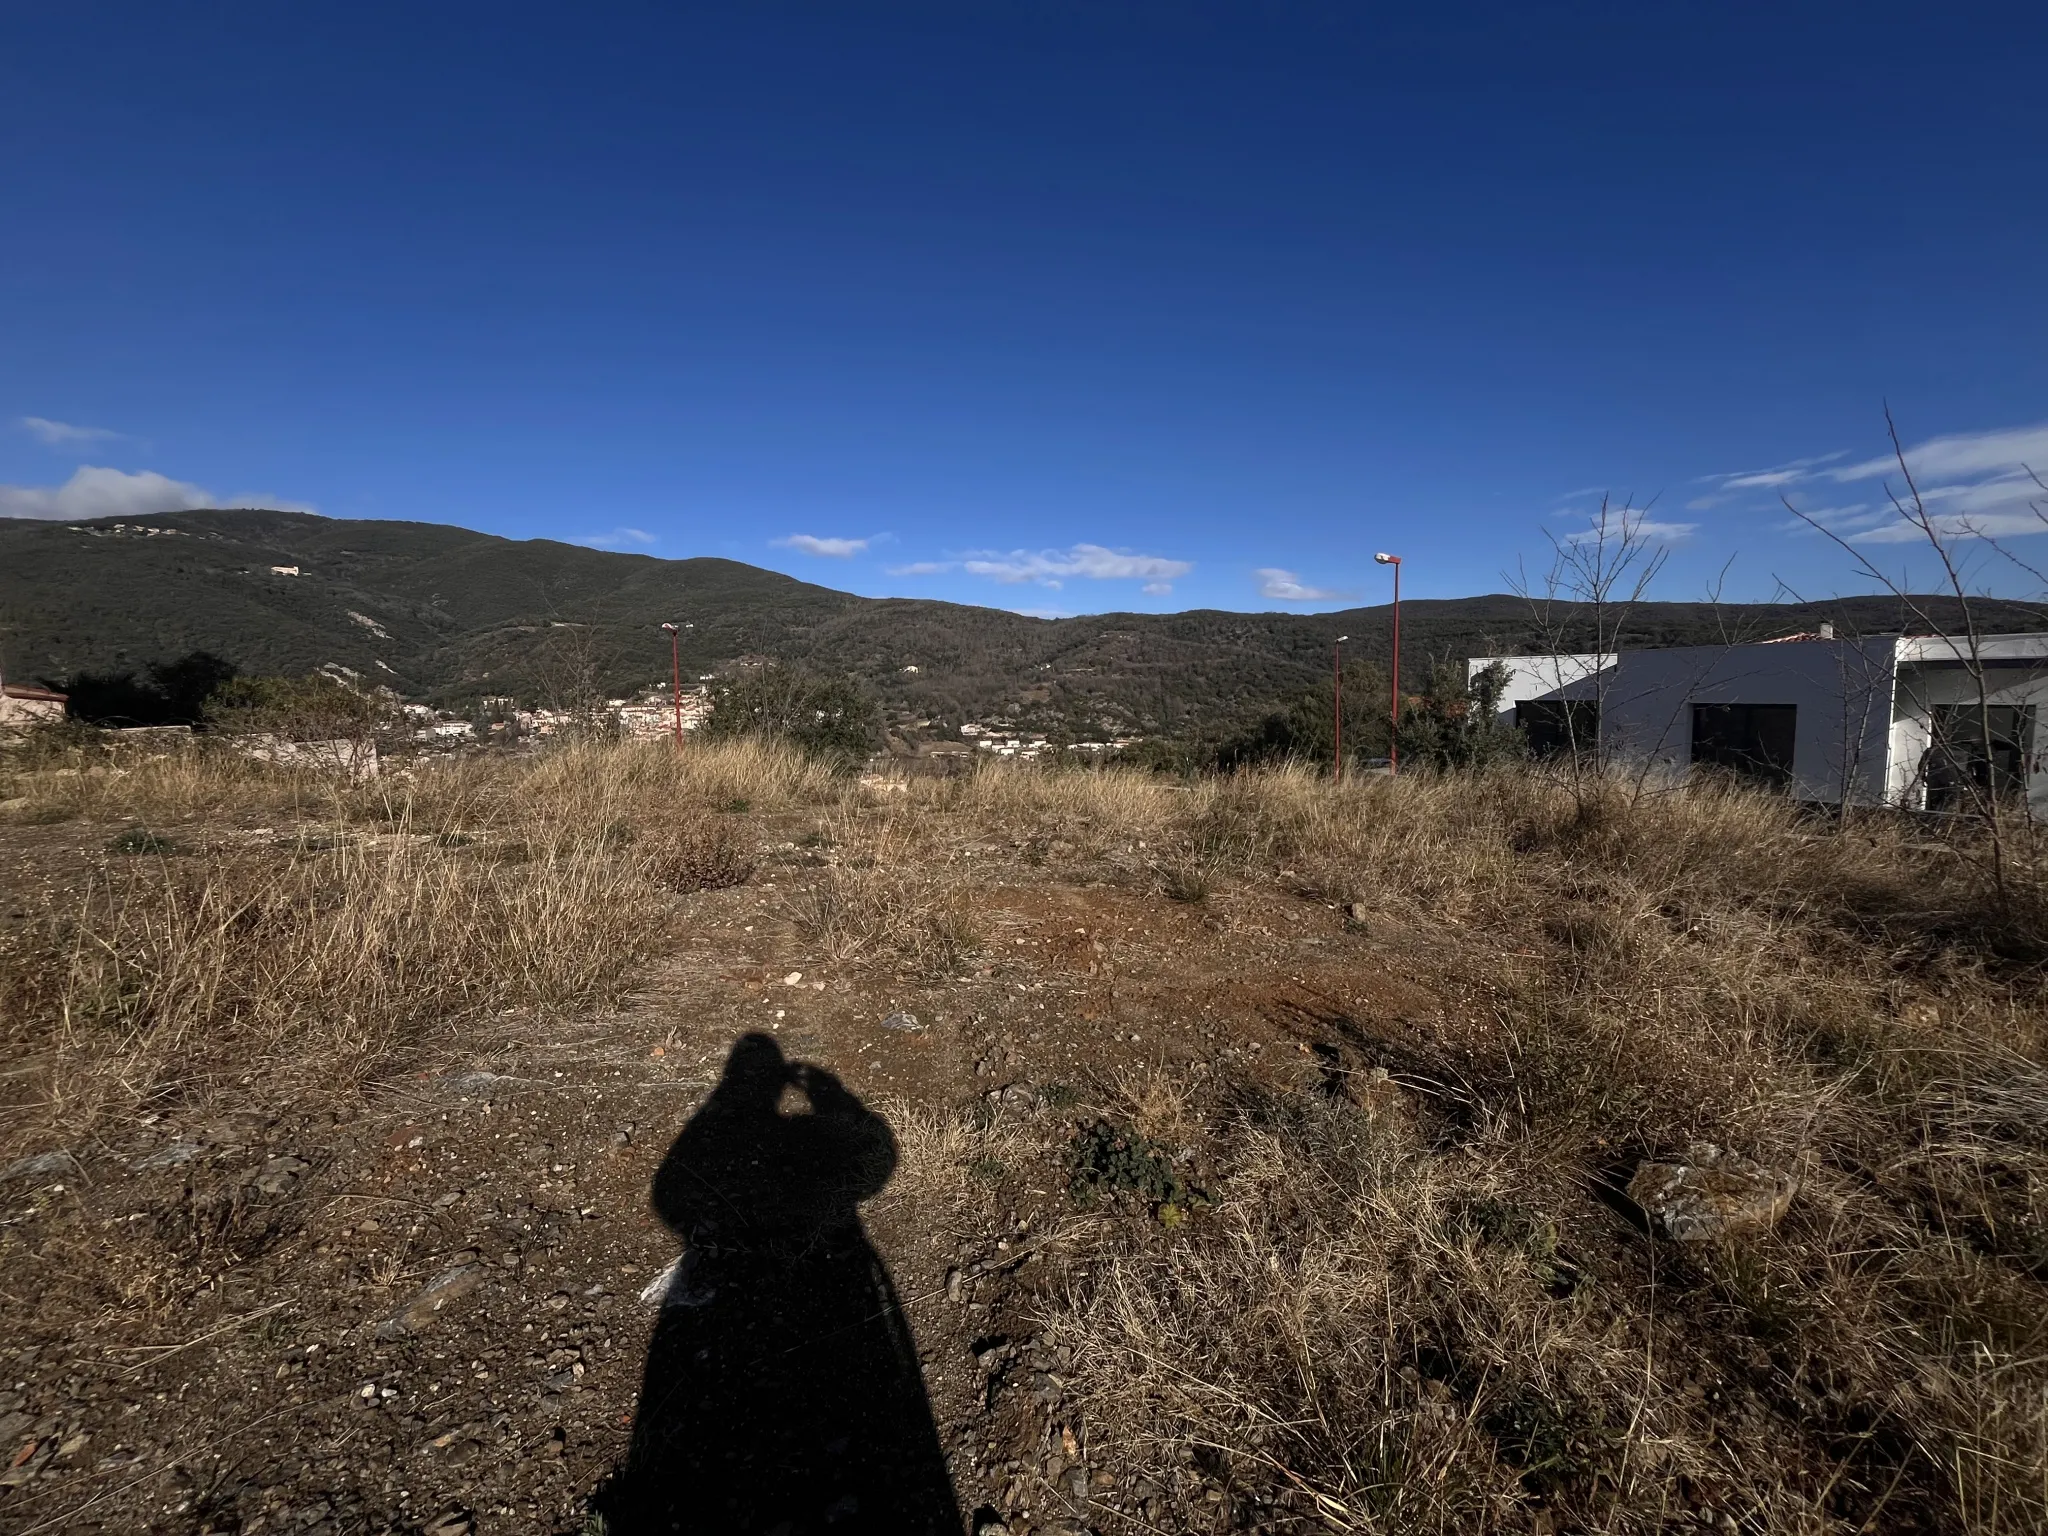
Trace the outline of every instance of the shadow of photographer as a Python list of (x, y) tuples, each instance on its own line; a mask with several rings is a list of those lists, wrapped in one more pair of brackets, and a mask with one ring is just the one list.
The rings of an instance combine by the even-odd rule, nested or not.
[(612, 1536), (653, 1532), (762, 1533), (767, 1536), (874, 1531), (959, 1534), (961, 1523), (912, 1338), (889, 1274), (861, 1228), (857, 1206), (883, 1189), (896, 1167), (896, 1143), (888, 1125), (827, 1071), (786, 1060), (773, 1038), (756, 1032), (734, 1043), (720, 1083), (675, 1140), (653, 1180), (654, 1209), (685, 1244), (650, 1344), (628, 1457), (595, 1501)]

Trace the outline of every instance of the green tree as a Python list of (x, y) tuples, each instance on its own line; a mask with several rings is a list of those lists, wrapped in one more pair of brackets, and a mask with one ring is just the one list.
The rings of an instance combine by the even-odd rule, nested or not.
[(133, 672), (78, 673), (67, 682), (51, 684), (67, 693), (67, 712), (71, 717), (95, 724), (118, 726), (194, 725), (204, 722), (207, 700), (237, 675), (236, 665), (206, 651), (197, 649), (176, 660), (147, 666), (147, 681), (138, 680)]
[(317, 672), (299, 677), (261, 676), (234, 678), (214, 693), (206, 705), (206, 724), (222, 733), (267, 735), (290, 741), (370, 740), (397, 730), (403, 722), (395, 700), (380, 692), (363, 692), (327, 674)]
[(788, 740), (810, 755), (848, 769), (864, 761), (882, 742), (881, 712), (873, 698), (850, 676), (809, 673), (774, 662), (749, 668), (716, 681), (711, 687), (711, 709), (702, 731), (709, 738), (755, 735)]

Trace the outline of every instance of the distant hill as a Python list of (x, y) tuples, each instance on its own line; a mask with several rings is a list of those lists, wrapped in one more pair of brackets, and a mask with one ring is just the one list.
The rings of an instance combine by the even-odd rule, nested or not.
[[(518, 541), (426, 522), (352, 521), (264, 510), (213, 510), (65, 524), (0, 518), (0, 657), (10, 678), (61, 681), (78, 672), (135, 667), (205, 648), (252, 672), (300, 673), (335, 664), (411, 697), (457, 707), (494, 694), (534, 701), (595, 688), (618, 695), (667, 680), (669, 656), (661, 621), (685, 620), (685, 674), (706, 673), (747, 656), (767, 656), (860, 676), (898, 717), (959, 721), (992, 715), (1159, 732), (1234, 723), (1321, 676), (1335, 635), (1352, 635), (1347, 654), (1385, 661), (1390, 624), (1385, 605), (1317, 615), (1215, 611), (1032, 619), (1001, 610), (923, 600), (862, 598), (722, 558), (667, 560), (542, 540)], [(1833, 621), (1845, 635), (1912, 628), (1896, 599), (1875, 597), (1775, 605), (1641, 604), (1630, 613), (1623, 644), (1637, 646), (1770, 637)], [(1423, 668), (1431, 658), (1539, 649), (1543, 637), (1525, 600), (1499, 594), (1403, 604), (1403, 668)], [(2041, 627), (2040, 612), (2024, 604), (1986, 603), (1987, 628)], [(1948, 605), (1927, 600), (1950, 623)]]

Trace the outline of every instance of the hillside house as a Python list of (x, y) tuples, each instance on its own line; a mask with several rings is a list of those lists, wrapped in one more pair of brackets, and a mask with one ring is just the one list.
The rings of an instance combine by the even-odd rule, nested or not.
[[(1472, 658), (1469, 676), (1498, 663), (1507, 674), (1500, 719), (1525, 731), (1538, 754), (1598, 749), (1611, 760), (1675, 777), (1704, 766), (1784, 789), (1802, 801), (1942, 811), (1966, 809), (1986, 790), (2026, 803), (2034, 816), (2048, 820), (2048, 743), (2040, 735), (2037, 716), (2048, 701), (2048, 633), (1997, 635), (1980, 639), (1974, 665), (1967, 641), (1937, 636), (1885, 636), (1842, 640), (1825, 631), (1754, 644), (1663, 648), (1616, 653)], [(1975, 669), (1983, 671), (1989, 701), (1980, 700)]]

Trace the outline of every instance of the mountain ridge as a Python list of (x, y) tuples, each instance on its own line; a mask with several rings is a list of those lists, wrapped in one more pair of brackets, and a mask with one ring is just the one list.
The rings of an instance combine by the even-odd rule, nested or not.
[[(0, 518), (0, 642), (8, 676), (61, 682), (82, 671), (124, 670), (204, 648), (252, 672), (300, 673), (335, 664), (415, 698), (457, 707), (492, 694), (538, 700), (572, 691), (626, 694), (668, 680), (665, 620), (687, 621), (682, 663), (693, 677), (756, 655), (860, 676), (898, 717), (1064, 719), (1099, 728), (1166, 732), (1213, 728), (1240, 720), (1326, 675), (1333, 638), (1349, 632), (1348, 657), (1384, 661), (1388, 654), (1389, 604), (1312, 614), (1196, 609), (1168, 614), (1110, 613), (1051, 620), (929, 598), (866, 598), (717, 556), (670, 559), (544, 540), (515, 540), (440, 523), (340, 519), (269, 509), (209, 509), (69, 523)], [(1756, 639), (1834, 621), (1846, 635), (1906, 628), (1907, 611), (1891, 596), (1782, 604), (1638, 603), (1621, 630), (1625, 646), (1713, 642), (1734, 630)], [(1545, 636), (1528, 601), (1508, 593), (1403, 602), (1403, 665), (1543, 647)], [(2030, 605), (1984, 599), (1985, 628), (2004, 631), (2042, 623)], [(1939, 619), (1953, 623), (1953, 602), (1930, 598)]]

